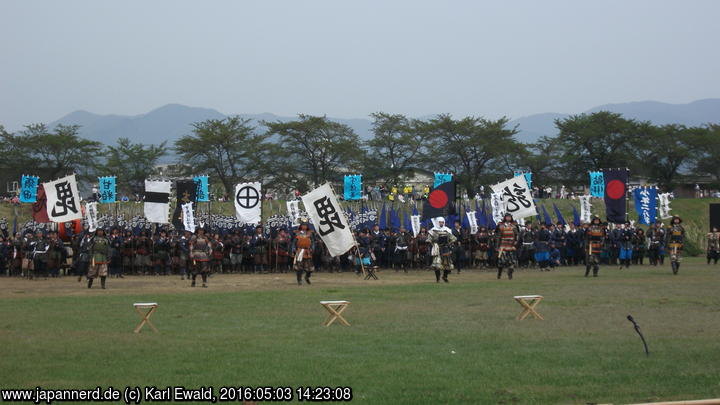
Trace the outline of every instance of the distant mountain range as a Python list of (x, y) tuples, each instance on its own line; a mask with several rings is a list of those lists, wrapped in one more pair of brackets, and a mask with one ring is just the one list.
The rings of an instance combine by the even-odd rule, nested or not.
[[(192, 131), (192, 123), (209, 119), (221, 119), (227, 116), (213, 109), (186, 106), (177, 104), (169, 104), (144, 114), (134, 116), (112, 115), (100, 115), (85, 111), (76, 111), (48, 124), (51, 128), (58, 124), (81, 125), (80, 135), (85, 138), (111, 144), (121, 137), (126, 137), (136, 143), (157, 144), (166, 140), (170, 147), (176, 139)], [(710, 123), (720, 123), (720, 99), (704, 99), (685, 104), (672, 104), (649, 101), (602, 105), (583, 112), (590, 113), (604, 110), (619, 113), (626, 117), (661, 125), (674, 123), (694, 126)], [(557, 134), (553, 120), (567, 118), (572, 114), (558, 113), (541, 113), (510, 120), (510, 126), (518, 125), (520, 141), (528, 143), (536, 141), (541, 135), (552, 136)], [(372, 121), (366, 118), (350, 119), (329, 118), (332, 120), (348, 125), (363, 139), (369, 139), (372, 135)], [(237, 115), (250, 119), (262, 131), (260, 121), (290, 121), (297, 118), (274, 115), (270, 113)]]

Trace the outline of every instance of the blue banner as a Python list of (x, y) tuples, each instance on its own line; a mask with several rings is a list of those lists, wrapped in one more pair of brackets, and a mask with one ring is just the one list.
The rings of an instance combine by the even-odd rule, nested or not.
[(452, 173), (434, 173), (434, 186), (432, 187), (436, 188), (440, 185), (444, 183), (451, 182), (453, 177), (452, 178)]
[(514, 170), (514, 175), (515, 177), (519, 177), (520, 175), (524, 175), (528, 185), (528, 189), (532, 189), (532, 172), (525, 172), (516, 170), (515, 172)]
[(349, 201), (354, 200), (358, 200), (362, 199), (362, 175), (344, 175), (344, 200)]
[(648, 188), (644, 187), (642, 188), (638, 188), (634, 190), (635, 209), (636, 209), (638, 216), (638, 222), (641, 224), (648, 225), (656, 223), (657, 197), (657, 189), (654, 187)]
[(39, 179), (37, 176), (23, 175), (21, 179), (21, 190), (19, 198), (21, 203), (33, 203), (37, 202), (37, 194)]
[(597, 172), (590, 172), (590, 194), (592, 197), (603, 198), (604, 196), (605, 190), (604, 176), (602, 170)]
[(196, 185), (196, 202), (209, 202), (209, 183), (208, 176), (204, 175), (205, 176), (195, 176), (193, 179)]
[(116, 203), (116, 176), (108, 176), (106, 177), (98, 177), (99, 185), (99, 193), (100, 203)]

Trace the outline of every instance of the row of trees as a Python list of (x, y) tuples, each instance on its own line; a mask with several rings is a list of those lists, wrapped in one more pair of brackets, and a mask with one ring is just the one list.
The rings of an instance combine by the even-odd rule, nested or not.
[(556, 121), (558, 136), (541, 138), (535, 144), (522, 144), (517, 139), (518, 128), (509, 127), (507, 118), (492, 120), (479, 117), (454, 118), (447, 113), (423, 120), (383, 112), (373, 114), (373, 137), (362, 141), (350, 127), (318, 116), (302, 115), (290, 122), (263, 122), (259, 129), (249, 120), (237, 117), (195, 123), (190, 133), (175, 141), (172, 146), (135, 144), (123, 137), (112, 147), (81, 138), (78, 126), (60, 125), (51, 130), (41, 124), (28, 126), (21, 133), (9, 134), (0, 125), (0, 150), (5, 158), (3, 165), (12, 172), (39, 170), (50, 178), (73, 172), (90, 179), (98, 175), (118, 174), (120, 186), (131, 192), (141, 192), (145, 178), (153, 175), (160, 159), (174, 151), (184, 175), (207, 173), (229, 193), (238, 181), (261, 180), (270, 187), (308, 189), (311, 185), (341, 178), (344, 173), (363, 173), (366, 182), (399, 184), (416, 169), (455, 173), (456, 179), (469, 191), (505, 178), (515, 169), (532, 170), (536, 184), (586, 184), (587, 171), (611, 167), (628, 167), (634, 175), (643, 176), (665, 189), (671, 189), (686, 175), (707, 175), (720, 184), (720, 125), (714, 124), (698, 127), (675, 125), (656, 126), (648, 122), (640, 122), (609, 112), (577, 115)]

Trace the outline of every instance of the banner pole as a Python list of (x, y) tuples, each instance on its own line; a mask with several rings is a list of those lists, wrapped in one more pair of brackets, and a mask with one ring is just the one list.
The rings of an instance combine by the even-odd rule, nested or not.
[[(342, 215), (344, 216), (353, 239), (354, 245), (356, 249), (363, 274), (364, 277), (366, 273), (366, 272), (363, 264), (358, 245), (354, 232), (350, 229), (350, 222), (345, 211), (341, 209)], [(337, 196), (337, 194), (334, 190), (332, 183), (328, 182), (328, 184), (333, 194)]]

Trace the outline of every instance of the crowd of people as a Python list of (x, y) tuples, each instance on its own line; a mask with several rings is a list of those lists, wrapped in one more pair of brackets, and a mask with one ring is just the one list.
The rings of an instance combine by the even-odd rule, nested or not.
[[(209, 233), (204, 226), (194, 232), (173, 230), (169, 227), (124, 228), (120, 226), (99, 227), (94, 233), (85, 228), (75, 234), (59, 234), (56, 230), (30, 229), (16, 233), (0, 237), (0, 275), (35, 279), (70, 275), (87, 280), (87, 287), (91, 288), (95, 279), (99, 278), (104, 289), (107, 277), (123, 277), (127, 275), (172, 275), (189, 280), (194, 287), (199, 275), (205, 287), (212, 273), (296, 273), (298, 284), (309, 284), (312, 271), (342, 272), (348, 271), (362, 272), (364, 267), (400, 271), (433, 269), (437, 280), (449, 281), (449, 274), (469, 269), (497, 269), (499, 279), (505, 270), (511, 280), (515, 268), (536, 268), (544, 272), (560, 266), (585, 265), (585, 276), (597, 276), (601, 265), (612, 265), (627, 268), (633, 265), (662, 265), (669, 255), (673, 274), (678, 272), (686, 234), (679, 217), (674, 217), (667, 226), (658, 223), (645, 229), (630, 223), (612, 225), (603, 223), (597, 217), (582, 226), (538, 223), (519, 226), (509, 214), (493, 230), (481, 226), (474, 234), (457, 222), (448, 227), (440, 217), (430, 229), (422, 227), (415, 236), (408, 228), (380, 229), (379, 225), (355, 231), (357, 246), (342, 256), (331, 257), (323, 242), (305, 221), (297, 228), (266, 229), (262, 226), (214, 229)], [(717, 264), (720, 254), (720, 232), (714, 229), (707, 237), (707, 262)]]

